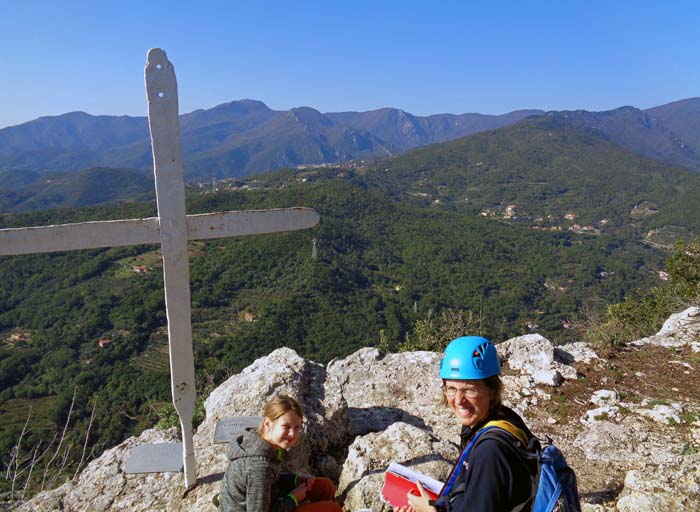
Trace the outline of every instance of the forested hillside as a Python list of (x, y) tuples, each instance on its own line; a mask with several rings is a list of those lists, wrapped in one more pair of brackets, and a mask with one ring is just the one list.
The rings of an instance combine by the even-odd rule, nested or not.
[[(410, 197), (422, 200), (423, 204), (441, 204), (456, 210), (487, 215), (503, 216), (508, 206), (514, 205), (512, 220), (528, 225), (539, 224), (544, 226), (561, 225), (566, 213), (572, 214), (576, 224), (600, 226), (601, 220), (606, 228), (634, 225), (641, 219), (652, 228), (673, 224), (695, 229), (700, 213), (700, 181), (698, 174), (684, 169), (669, 167), (657, 161), (641, 157), (608, 141), (597, 131), (574, 127), (557, 116), (544, 116), (494, 131), (482, 133), (447, 143), (432, 145), (380, 163), (363, 175), (362, 180), (399, 200)], [(642, 202), (650, 202), (649, 211), (632, 213)]]
[[(202, 390), (281, 345), (320, 361), (346, 355), (360, 347), (378, 344), (382, 329), (393, 347), (403, 340), (416, 320), (449, 308), (472, 315), (473, 329), (497, 340), (528, 331), (528, 322), (559, 341), (568, 338), (562, 322), (574, 320), (584, 301), (618, 301), (631, 290), (654, 282), (663, 257), (650, 247), (606, 236), (590, 237), (567, 233), (537, 232), (464, 213), (430, 210), (415, 205), (396, 203), (380, 193), (368, 191), (342, 179), (272, 190), (193, 195), (187, 210), (191, 212), (264, 207), (311, 206), (321, 213), (321, 224), (311, 231), (191, 244), (191, 274), (197, 377)], [(0, 452), (4, 458), (14, 444), (31, 407), (31, 430), (23, 441), (30, 447), (62, 429), (75, 391), (71, 439), (76, 448), (82, 446), (93, 406), (95, 415), (88, 445), (100, 450), (153, 423), (169, 400), (167, 351), (161, 271), (155, 247), (137, 247), (0, 258), (0, 327), (3, 342), (0, 351), (0, 408), (5, 419), (0, 432)], [(6, 215), (3, 227), (154, 215), (153, 204)], [(312, 258), (312, 236), (317, 239), (317, 259)]]
[(77, 207), (121, 201), (145, 200), (154, 197), (154, 182), (152, 173), (134, 169), (118, 169), (97, 167), (76, 172), (48, 173), (43, 174), (12, 171), (0, 172), (0, 212), (22, 212), (60, 207)]

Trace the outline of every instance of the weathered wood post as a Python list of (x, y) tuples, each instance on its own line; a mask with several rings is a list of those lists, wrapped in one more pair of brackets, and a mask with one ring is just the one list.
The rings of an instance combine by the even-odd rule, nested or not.
[(172, 400), (180, 418), (183, 447), (183, 457), (185, 484), (188, 489), (196, 484), (192, 423), (196, 395), (191, 324), (191, 308), (184, 184), (179, 127), (177, 83), (173, 66), (168, 60), (164, 51), (156, 48), (148, 51), (145, 77), (148, 106), (148, 115), (152, 146), (156, 193), (163, 261), (165, 295), (168, 329)]

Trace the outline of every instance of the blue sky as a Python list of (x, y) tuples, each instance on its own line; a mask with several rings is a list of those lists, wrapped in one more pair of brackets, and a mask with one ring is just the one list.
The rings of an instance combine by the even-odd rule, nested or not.
[(499, 114), (522, 108), (608, 110), (625, 104), (645, 108), (700, 95), (700, 1), (588, 0), (522, 1), (325, 1), (191, 2), (6, 0), (0, 3), (0, 128), (44, 116), (80, 110), (97, 115), (146, 115), (143, 68), (148, 47), (165, 48), (177, 72), (182, 113), (242, 98), (259, 99), (275, 110), (309, 105), (323, 112), (397, 107), (418, 115), (473, 112)]

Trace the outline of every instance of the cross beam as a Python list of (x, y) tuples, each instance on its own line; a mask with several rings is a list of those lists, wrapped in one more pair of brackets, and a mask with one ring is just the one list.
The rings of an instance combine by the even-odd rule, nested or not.
[(145, 77), (151, 138), (153, 154), (158, 217), (135, 219), (101, 221), (59, 225), (6, 229), (0, 230), (0, 256), (109, 247), (160, 243), (163, 260), (165, 297), (168, 327), (172, 400), (180, 418), (185, 484), (187, 490), (196, 485), (192, 424), (192, 419), (196, 396), (191, 324), (189, 270), (187, 247), (188, 240), (228, 237), (306, 229), (317, 224), (320, 218), (313, 209), (301, 208), (222, 212), (196, 215), (186, 215), (178, 113), (177, 84), (173, 66), (168, 60), (165, 51), (156, 48), (148, 51)]
[[(103, 221), (96, 221), (68, 224), (22, 228), (0, 229), (0, 256), (63, 251), (160, 243), (159, 217)], [(319, 216), (313, 209), (296, 207), (292, 208), (219, 212), (186, 216), (187, 234), (188, 240), (199, 240), (279, 232), (311, 228), (319, 222)]]

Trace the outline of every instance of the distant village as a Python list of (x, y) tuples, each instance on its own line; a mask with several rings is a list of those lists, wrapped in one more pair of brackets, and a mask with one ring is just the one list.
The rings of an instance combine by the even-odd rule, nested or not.
[[(531, 226), (532, 230), (555, 231), (562, 231), (566, 230), (581, 234), (599, 235), (601, 232), (600, 228), (609, 223), (609, 219), (602, 219), (597, 223), (597, 227), (592, 225), (583, 225), (576, 223), (565, 226), (558, 224), (551, 224), (557, 222), (557, 217), (551, 214), (544, 216), (538, 216), (534, 219), (535, 225)], [(518, 215), (517, 210), (518, 208), (516, 204), (510, 204), (502, 208), (486, 208), (480, 211), (480, 215), (484, 217), (498, 217), (504, 220), (516, 221), (523, 217)], [(573, 222), (577, 219), (578, 215), (574, 212), (567, 212), (563, 217), (564, 220)]]
[[(193, 186), (205, 194), (222, 191), (278, 189), (283, 188), (289, 183), (303, 183), (312, 182), (318, 179), (346, 178), (347, 171), (360, 172), (367, 170), (377, 162), (367, 160), (359, 160), (340, 163), (306, 164), (297, 166), (296, 170), (308, 172), (297, 172), (285, 182), (281, 183), (267, 180), (261, 180), (251, 177), (214, 179), (210, 182), (199, 182)], [(566, 212), (563, 216), (564, 224), (553, 214), (541, 215), (534, 217), (520, 211), (516, 203), (500, 206), (483, 208), (479, 213), (482, 217), (489, 217), (507, 221), (535, 221), (530, 229), (546, 231), (567, 231), (584, 235), (600, 235), (601, 229), (610, 223), (609, 219), (602, 219), (593, 224), (583, 224), (576, 221), (579, 216), (575, 211)], [(631, 218), (637, 219), (652, 215), (658, 212), (656, 205), (648, 201), (644, 201), (633, 208), (629, 214)], [(424, 192), (408, 192), (411, 196), (424, 199), (431, 199), (431, 194)], [(335, 174), (319, 174), (320, 170), (337, 170)], [(435, 198), (432, 204), (441, 204), (441, 198)], [(479, 161), (476, 165), (483, 164)]]
[[(315, 177), (319, 177), (318, 170), (327, 170), (331, 169), (339, 171), (331, 176), (323, 176), (326, 178), (343, 178), (347, 177), (346, 171), (361, 172), (367, 170), (375, 162), (368, 160), (358, 160), (339, 163), (305, 164), (297, 166), (295, 169), (309, 172), (303, 172), (295, 173), (293, 177), (290, 181), (296, 183), (304, 183), (313, 181)], [(205, 194), (223, 191), (250, 190), (261, 190), (273, 188), (284, 188), (286, 183), (278, 184), (275, 186), (271, 185), (267, 180), (261, 180), (249, 177), (231, 178), (212, 178), (211, 182), (197, 182), (194, 187)]]

